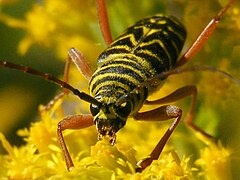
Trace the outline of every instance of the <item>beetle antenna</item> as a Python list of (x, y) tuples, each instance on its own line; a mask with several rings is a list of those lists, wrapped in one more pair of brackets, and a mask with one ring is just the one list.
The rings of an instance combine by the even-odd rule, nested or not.
[(68, 89), (70, 91), (81, 99), (92, 104), (99, 106), (101, 105), (101, 103), (91, 96), (85, 93), (80, 91), (69, 84), (57, 78), (50, 74), (41, 72), (32, 68), (25, 66), (19, 65), (5, 61), (0, 61), (0, 67), (3, 67), (18, 70), (22, 72), (43, 78), (58, 85), (62, 88)]
[(164, 72), (156, 76), (159, 76), (159, 78), (165, 78), (167, 76), (171, 75), (178, 74), (186, 72), (199, 71), (203, 71), (214, 72), (219, 74), (239, 85), (240, 85), (240, 79), (234, 77), (230, 74), (226, 72), (215, 67), (207, 66), (190, 66), (192, 67), (180, 68), (176, 68), (169, 71)]
[(188, 72), (197, 71), (203, 71), (214, 72), (218, 73), (228, 79), (229, 79), (240, 86), (240, 79), (234, 77), (228, 73), (224, 71), (214, 67), (206, 66), (190, 66), (192, 67), (181, 68), (177, 68), (167, 71), (161, 73), (154, 76), (150, 78), (138, 85), (135, 89), (119, 98), (117, 103), (120, 104), (126, 102), (128, 98), (129, 98), (134, 94), (141, 91), (144, 88), (151, 84), (158, 82), (167, 78), (168, 76), (175, 75)]

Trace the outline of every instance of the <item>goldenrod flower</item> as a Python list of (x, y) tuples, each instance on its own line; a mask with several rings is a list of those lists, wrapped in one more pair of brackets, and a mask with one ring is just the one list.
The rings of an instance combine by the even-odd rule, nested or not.
[[(97, 133), (94, 126), (74, 132), (69, 130), (64, 133), (65, 140), (69, 147), (69, 150), (75, 164), (69, 173), (66, 168), (65, 163), (62, 157), (62, 153), (57, 141), (56, 132), (57, 123), (63, 118), (59, 110), (59, 106), (62, 102), (58, 102), (50, 111), (42, 112), (40, 121), (32, 124), (30, 129), (19, 130), (18, 134), (24, 137), (26, 144), (19, 148), (11, 146), (5, 138), (3, 134), (0, 134), (0, 139), (7, 153), (6, 155), (0, 155), (3, 167), (1, 177), (8, 177), (11, 179), (25, 179), (48, 178), (54, 179), (61, 178), (83, 178), (87, 179), (91, 178), (102, 179), (152, 179), (156, 178), (173, 179), (192, 179), (197, 171), (198, 176), (211, 177), (215, 177), (224, 175), (225, 178), (231, 177), (229, 161), (230, 161), (230, 152), (221, 146), (210, 144), (208, 148), (203, 148), (201, 158), (195, 163), (204, 169), (199, 169), (198, 166), (191, 165), (189, 162), (191, 157), (180, 157), (171, 147), (167, 146), (158, 160), (154, 161), (150, 166), (140, 173), (135, 173), (136, 164), (139, 158), (139, 154), (144, 158), (143, 152), (150, 152), (151, 148), (155, 145), (154, 139), (148, 139), (148, 144), (142, 135), (152, 136), (156, 136), (156, 140), (160, 139), (159, 133), (159, 129), (155, 126), (143, 123), (143, 124), (132, 121), (128, 122), (128, 128), (126, 127), (123, 132), (119, 133), (118, 140), (115, 146), (111, 146), (108, 141), (104, 139), (101, 141), (97, 142)], [(126, 139), (133, 140), (125, 142)], [(150, 132), (145, 135), (144, 132)], [(208, 143), (208, 140), (202, 140)]]
[(201, 167), (203, 170), (204, 171), (198, 175), (208, 178), (206, 179), (217, 179), (219, 180), (232, 179), (231, 170), (231, 161), (230, 154), (231, 156), (231, 151), (223, 147), (221, 143), (215, 144), (210, 142), (209, 146), (201, 150), (201, 158), (199, 158), (196, 162), (197, 165), (201, 166)]
[[(35, 44), (39, 44), (46, 47), (55, 49), (61, 59), (66, 59), (66, 50), (72, 47), (77, 47), (87, 54), (94, 49), (95, 54), (99, 48), (91, 39), (94, 36), (86, 38), (86, 33), (92, 29), (91, 24), (86, 23), (94, 18), (95, 13), (90, 5), (85, 1), (75, 1), (51, 0), (38, 2), (32, 5), (32, 9), (26, 13), (24, 19), (17, 19), (2, 13), (0, 13), (0, 21), (2, 21), (8, 25), (14, 28), (18, 28), (23, 29), (26, 33), (25, 37), (20, 41), (18, 48), (19, 53), (24, 54), (28, 51), (31, 46)], [(85, 9), (89, 9), (89, 11), (84, 11)], [(60, 53), (64, 51), (64, 54)]]
[[(133, 149), (131, 145), (124, 142), (123, 137), (119, 136), (119, 143), (112, 147), (107, 140), (97, 142), (97, 135), (94, 127), (84, 129), (75, 133), (68, 131), (64, 132), (65, 139), (69, 147), (75, 166), (69, 173), (67, 170), (64, 161), (62, 157), (62, 153), (58, 145), (56, 134), (56, 129), (57, 123), (62, 117), (55, 114), (56, 119), (51, 117), (57, 109), (57, 104), (51, 111), (42, 113), (41, 115), (42, 120), (33, 124), (29, 130), (26, 129), (19, 131), (19, 134), (24, 137), (27, 144), (19, 148), (11, 146), (5, 138), (3, 134), (0, 134), (0, 139), (4, 147), (8, 154), (1, 156), (3, 168), (6, 170), (0, 175), (3, 177), (8, 177), (12, 179), (26, 179), (50, 177), (54, 179), (57, 178), (79, 178), (77, 177), (86, 178), (109, 179), (114, 177), (130, 179), (134, 177), (142, 178), (159, 177), (191, 177), (191, 169), (189, 169), (188, 164), (189, 158), (185, 158), (181, 161), (175, 152), (170, 153), (168, 152), (163, 154), (159, 160), (152, 163), (152, 165), (141, 173), (135, 173), (135, 170), (137, 161), (136, 157), (137, 151)], [(130, 131), (125, 133), (130, 134), (134, 130), (130, 128)], [(136, 129), (135, 134), (139, 130), (141, 134), (141, 129)], [(139, 142), (143, 140), (138, 135)], [(140, 149), (144, 149), (144, 143)]]

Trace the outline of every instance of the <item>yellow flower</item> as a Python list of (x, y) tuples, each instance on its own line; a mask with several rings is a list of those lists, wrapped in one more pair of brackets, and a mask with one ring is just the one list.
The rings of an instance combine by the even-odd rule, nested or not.
[[(49, 126), (49, 122), (53, 121), (44, 117), (46, 120), (33, 124), (33, 125), (29, 132), (26, 130), (20, 133), (26, 136), (27, 142), (28, 143), (20, 148), (12, 147), (1, 133), (0, 139), (9, 155), (1, 156), (4, 159), (2, 163), (6, 173), (2, 173), (0, 177), (8, 177), (12, 179), (24, 179), (47, 178), (55, 179), (58, 178), (80, 178), (87, 179), (91, 178), (104, 179), (116, 178), (117, 179), (130, 179), (138, 177), (140, 179), (165, 177), (163, 178), (170, 179), (174, 177), (184, 178), (190, 179), (191, 175), (191, 169), (188, 168), (188, 158), (181, 161), (175, 152), (163, 154), (161, 159), (154, 161), (152, 165), (141, 173), (135, 173), (136, 163), (137, 161), (135, 157), (136, 151), (129, 147), (119, 143), (115, 146), (111, 146), (107, 141), (100, 141), (91, 147), (91, 153), (89, 148), (83, 148), (89, 146), (89, 141), (91, 141), (92, 131), (84, 130), (75, 135), (71, 134), (65, 135), (65, 139), (69, 146), (74, 146), (75, 150), (78, 149), (76, 155), (72, 150), (71, 153), (76, 166), (69, 172), (67, 171), (59, 148), (56, 144), (56, 135), (53, 134), (53, 124)], [(79, 141), (69, 143), (70, 139), (80, 137)], [(34, 140), (34, 136), (38, 136), (38, 140)]]
[(203, 169), (203, 172), (198, 175), (205, 177), (207, 179), (216, 179), (221, 180), (232, 179), (231, 170), (231, 159), (230, 157), (231, 153), (228, 149), (224, 148), (220, 142), (217, 144), (212, 143), (210, 142), (208, 147), (205, 148), (201, 150), (201, 157), (195, 163)]
[[(42, 1), (38, 3), (34, 3), (30, 11), (26, 13), (24, 19), (17, 19), (7, 15), (3, 13), (0, 13), (0, 21), (2, 21), (11, 27), (23, 29), (26, 33), (25, 37), (20, 41), (18, 48), (19, 53), (23, 55), (28, 51), (31, 46), (35, 44), (39, 44), (48, 48), (53, 48), (58, 54), (60, 58), (65, 60), (66, 56), (66, 52), (72, 47), (77, 47), (87, 54), (94, 49), (94, 53), (98, 53), (99, 46), (95, 45), (91, 39), (92, 37), (86, 38), (87, 34), (91, 29), (91, 24), (87, 24), (85, 20), (91, 21), (95, 15), (92, 11), (89, 5), (86, 1), (77, 1), (51, 0), (46, 1)], [(89, 8), (88, 13), (84, 13), (80, 14), (81, 9), (83, 13), (85, 8)], [(65, 54), (59, 53), (64, 52)], [(91, 58), (95, 56), (90, 56)]]
[[(141, 134), (144, 132), (153, 132), (147, 135), (160, 137), (156, 126), (138, 123), (133, 121), (129, 122), (125, 130), (119, 134), (116, 146), (111, 146), (108, 141), (104, 139), (101, 141), (97, 142), (97, 134), (94, 126), (74, 132), (69, 130), (64, 133), (65, 140), (69, 147), (69, 150), (75, 164), (75, 167), (68, 173), (57, 141), (56, 132), (57, 123), (63, 118), (59, 111), (61, 100), (49, 111), (42, 111), (40, 121), (32, 124), (30, 130), (24, 129), (17, 133), (25, 138), (26, 144), (19, 148), (11, 146), (5, 138), (3, 134), (0, 134), (0, 139), (8, 155), (1, 155), (2, 164), (5, 170), (0, 177), (8, 177), (12, 179), (22, 179), (49, 178), (53, 179), (62, 178), (83, 178), (87, 179), (91, 178), (104, 179), (150, 179), (154, 178), (175, 179), (191, 179), (195, 176), (193, 174), (197, 172), (198, 176), (211, 177), (222, 176), (218, 173), (219, 168), (224, 169), (223, 173), (225, 178), (231, 177), (229, 163), (229, 152), (221, 146), (211, 144), (206, 148), (202, 150), (202, 157), (195, 163), (203, 168), (201, 171), (196, 167), (189, 165), (190, 158), (185, 156), (180, 159), (179, 155), (168, 146), (164, 150), (159, 159), (155, 161), (141, 173), (135, 173), (136, 164), (139, 154), (146, 151), (150, 152), (151, 146), (155, 145), (155, 140), (148, 137), (151, 143), (146, 143)], [(133, 142), (126, 142), (125, 139), (130, 137)], [(133, 144), (141, 143), (133, 149)], [(209, 141), (202, 140), (207, 143)]]

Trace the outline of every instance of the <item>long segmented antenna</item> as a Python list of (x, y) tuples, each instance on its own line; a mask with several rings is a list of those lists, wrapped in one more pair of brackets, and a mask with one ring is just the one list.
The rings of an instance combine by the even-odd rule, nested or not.
[(34, 75), (35, 76), (41, 77), (62, 87), (63, 88), (70, 90), (70, 91), (81, 99), (92, 104), (99, 106), (102, 104), (96, 100), (96, 99), (89, 95), (85, 93), (80, 91), (69, 84), (55, 77), (50, 74), (41, 72), (32, 68), (25, 66), (19, 65), (5, 61), (0, 61), (0, 67), (4, 67), (21, 71), (22, 72)]
[(205, 71), (214, 72), (218, 73), (231, 80), (235, 83), (239, 85), (240, 85), (240, 79), (234, 77), (228, 73), (214, 67), (206, 66), (193, 66), (191, 67), (181, 68), (177, 68), (158, 74), (153, 77), (148, 79), (137, 86), (135, 89), (119, 98), (117, 102), (117, 105), (119, 105), (127, 101), (127, 99), (131, 97), (134, 94), (140, 91), (149, 84), (153, 84), (153, 83), (157, 82), (162, 79), (166, 79), (169, 76), (183, 73), (187, 72), (198, 71)]

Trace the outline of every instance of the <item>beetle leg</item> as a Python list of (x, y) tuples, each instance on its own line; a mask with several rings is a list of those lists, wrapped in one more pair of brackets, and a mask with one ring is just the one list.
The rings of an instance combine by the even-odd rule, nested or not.
[(186, 63), (190, 60), (191, 60), (193, 56), (197, 54), (202, 47), (204, 45), (215, 30), (217, 25), (219, 22), (221, 18), (225, 13), (231, 6), (235, 1), (236, 0), (229, 0), (228, 4), (223, 7), (217, 14), (208, 24), (203, 30), (191, 46), (184, 54), (179, 60), (176, 65), (176, 67), (181, 66)]
[(213, 140), (214, 138), (210, 135), (194, 124), (193, 119), (195, 112), (197, 97), (197, 88), (194, 86), (188, 85), (190, 86), (185, 86), (179, 89), (178, 89), (169, 95), (165, 97), (161, 98), (157, 100), (151, 101), (146, 101), (145, 104), (150, 105), (158, 104), (162, 104), (174, 102), (188, 96), (192, 96), (192, 98), (190, 110), (184, 122), (190, 127), (196, 131), (200, 133), (206, 137), (206, 138), (211, 139)]
[[(72, 48), (71, 48), (68, 53), (68, 58), (65, 65), (64, 76), (64, 81), (68, 83), (68, 79), (70, 66), (71, 61), (73, 61), (76, 66), (82, 74), (87, 80), (91, 80), (90, 79), (93, 73), (89, 65), (85, 59), (82, 53), (77, 50), (78, 49)], [(105, 1), (103, 0), (98, 0), (96, 1), (97, 5), (97, 10), (100, 28), (102, 32), (104, 39), (104, 40), (107, 45), (111, 44), (112, 40), (111, 31), (110, 33), (110, 28), (108, 20), (107, 11), (105, 5)], [(43, 110), (47, 110), (51, 108), (55, 103), (65, 95), (69, 93), (69, 91), (68, 90), (64, 90), (64, 91), (56, 95), (43, 109)]]
[(93, 118), (94, 117), (90, 114), (86, 114), (88, 115), (74, 115), (66, 117), (61, 121), (58, 124), (57, 133), (59, 142), (64, 156), (64, 159), (66, 163), (67, 169), (70, 170), (70, 168), (74, 166), (70, 155), (65, 143), (62, 132), (67, 129), (80, 129), (88, 127), (94, 125)]
[(194, 111), (195, 107), (195, 103), (197, 95), (197, 90), (196, 86), (190, 85), (186, 86), (185, 86), (176, 90), (172, 93), (162, 98), (156, 100), (150, 101), (147, 100), (145, 103), (147, 105), (153, 105), (160, 104), (171, 103), (184, 98), (185, 97), (193, 95), (192, 96), (192, 101), (193, 107), (191, 109), (193, 108), (194, 109), (190, 111)]
[[(81, 73), (87, 80), (91, 80), (90, 79), (93, 73), (89, 65), (81, 52), (74, 48), (71, 48), (68, 53), (68, 57), (65, 64), (63, 81), (67, 83), (69, 80), (69, 75), (71, 62), (73, 62), (77, 68)], [(69, 90), (65, 89), (64, 90), (55, 96), (43, 109), (44, 110), (49, 110), (57, 101), (70, 92)]]
[(142, 119), (144, 120), (151, 121), (153, 117), (154, 116), (158, 117), (158, 120), (161, 121), (168, 120), (174, 118), (175, 118), (174, 122), (172, 124), (165, 133), (161, 139), (148, 157), (140, 161), (136, 164), (140, 167), (135, 170), (139, 172), (143, 170), (151, 164), (153, 160), (157, 160), (163, 149), (166, 143), (170, 137), (172, 133), (177, 126), (181, 118), (182, 114), (182, 110), (175, 106), (169, 105), (166, 106), (163, 106), (158, 108), (151, 111), (144, 112), (142, 113), (138, 113), (134, 118), (138, 120)]
[[(88, 64), (86, 59), (84, 57), (82, 53), (75, 48), (71, 48), (68, 53), (68, 62), (73, 62), (78, 69), (85, 78), (89, 81), (93, 73), (91, 69), (89, 64)], [(65, 70), (65, 73), (68, 74), (69, 74), (68, 72), (69, 70)], [(69, 69), (69, 67), (67, 68)], [(67, 79), (68, 81), (68, 78)]]
[[(176, 106), (168, 105), (167, 106), (163, 106), (153, 110), (145, 112), (138, 113), (133, 117), (137, 120), (148, 121), (163, 121), (175, 118), (174, 122), (172, 124), (158, 143), (148, 158), (139, 161), (138, 165), (141, 167), (136, 170), (140, 171), (144, 169), (148, 166), (150, 165), (153, 160), (157, 160), (163, 149), (166, 143), (179, 122), (181, 118), (182, 114), (182, 110)], [(190, 111), (185, 121), (187, 125), (188, 125), (196, 131), (200, 133), (206, 137), (210, 139), (213, 139), (213, 137), (205, 132), (203, 130), (193, 123), (193, 118), (195, 110), (196, 104), (197, 92), (197, 88), (194, 86), (192, 86), (188, 85), (190, 86), (185, 86), (177, 90), (165, 97), (152, 101), (146, 101), (145, 104), (148, 105), (152, 105), (169, 103), (174, 102), (188, 96), (192, 96), (192, 99)]]
[(108, 20), (107, 11), (105, 5), (105, 1), (103, 0), (99, 0), (95, 1), (97, 2), (97, 10), (99, 22), (99, 24), (104, 40), (106, 44), (106, 45), (110, 45), (112, 41), (111, 32), (110, 33), (110, 28)]

